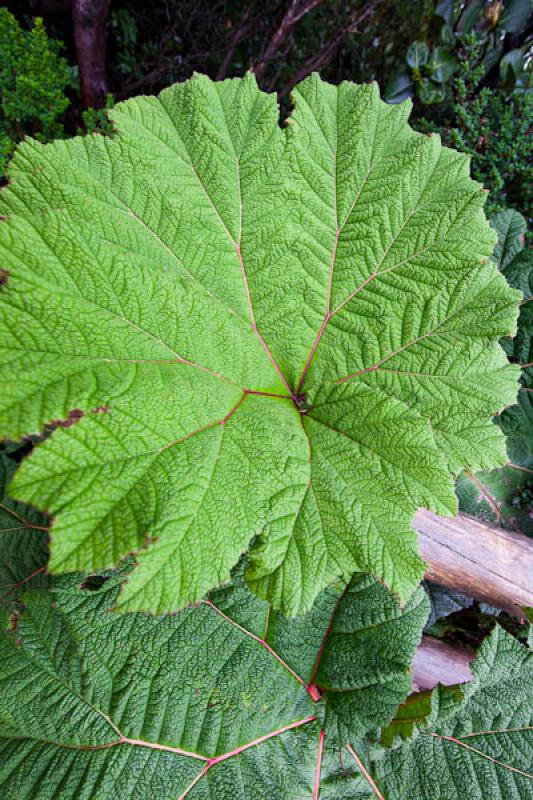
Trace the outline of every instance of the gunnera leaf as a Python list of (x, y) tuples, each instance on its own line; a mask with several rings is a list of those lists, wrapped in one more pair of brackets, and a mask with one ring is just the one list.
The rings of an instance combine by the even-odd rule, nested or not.
[(522, 367), (517, 403), (505, 409), (498, 419), (498, 423), (506, 438), (509, 465), (500, 469), (465, 474), (458, 479), (457, 491), (461, 508), (468, 513), (502, 524), (507, 527), (533, 536), (533, 517), (531, 513), (533, 494), (533, 252), (524, 248), (526, 223), (522, 215), (509, 209), (491, 218), (490, 223), (497, 233), (498, 241), (493, 257), (510, 285), (522, 292), (517, 332), (514, 339), (507, 338), (503, 343), (509, 358)]
[(380, 100), (377, 85), (329, 85), (313, 75), (295, 89), (293, 114), (282, 128), (275, 96), (260, 92), (251, 76), (217, 83), (199, 75), (156, 96), (131, 99), (110, 111), (116, 133), (109, 137), (91, 136), (43, 145), (28, 139), (17, 150), (0, 203), (0, 253), (7, 277), (0, 296), (2, 328), (2, 432), (16, 439), (55, 420), (55, 433), (25, 461), (12, 486), (12, 495), (52, 514), (51, 572), (108, 568), (133, 551), (138, 563), (119, 597), (118, 609), (161, 612), (182, 607), (229, 579), (231, 569), (249, 548), (248, 585), (290, 616), (306, 611), (322, 588), (357, 571), (373, 574), (406, 602), (424, 573), (410, 521), (419, 506), (448, 515), (457, 511), (452, 477), (464, 467), (486, 469), (505, 462), (504, 440), (491, 416), (515, 400), (517, 369), (507, 363), (497, 339), (514, 332), (518, 297), (489, 260), (495, 239), (483, 215), (484, 189), (469, 178), (468, 159), (408, 127), (409, 103), (389, 107)]
[(504, 800), (529, 800), (533, 786), (533, 653), (497, 626), (493, 633), (482, 645), (473, 666), (474, 680), (459, 687), (464, 699), (460, 703), (448, 688), (434, 691), (433, 712), (425, 719), (424, 715), (427, 710), (420, 707), (421, 719), (411, 741), (406, 742), (369, 766), (368, 775), (380, 792), (376, 794), (367, 781), (367, 791), (360, 795), (338, 794), (338, 798), (355, 796), (375, 800), (376, 796), (385, 800), (401, 798), (413, 800), (461, 800), (466, 797), (478, 800), (497, 798)]
[(15, 601), (28, 589), (45, 588), (48, 580), (45, 570), (48, 557), (48, 536), (47, 529), (48, 521), (46, 517), (27, 505), (11, 500), (7, 495), (7, 485), (16, 470), (16, 462), (0, 449), (0, 603), (9, 607)]
[(0, 632), (0, 786), (2, 798), (22, 800), (176, 800), (182, 798), (281, 800), (297, 797), (316, 797), (329, 772), (340, 769), (340, 747), (389, 721), (411, 687), (410, 665), (429, 609), (421, 588), (403, 611), (380, 584), (361, 575), (345, 587), (328, 587), (309, 614), (291, 622), (249, 592), (240, 578), (195, 608), (155, 619), (145, 614), (115, 615), (107, 613), (119, 594), (119, 577), (110, 577), (97, 588), (80, 588), (80, 575), (56, 580), (52, 592), (29, 592), (25, 597), (26, 610), (6, 633)]

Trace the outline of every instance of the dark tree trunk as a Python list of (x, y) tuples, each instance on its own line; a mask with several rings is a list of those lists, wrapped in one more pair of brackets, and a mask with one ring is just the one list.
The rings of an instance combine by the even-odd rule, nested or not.
[(72, 0), (72, 12), (74, 35), (80, 78), (80, 88), (83, 103), (85, 107), (101, 108), (105, 105), (108, 88), (106, 74), (106, 52), (107, 18), (111, 0)]

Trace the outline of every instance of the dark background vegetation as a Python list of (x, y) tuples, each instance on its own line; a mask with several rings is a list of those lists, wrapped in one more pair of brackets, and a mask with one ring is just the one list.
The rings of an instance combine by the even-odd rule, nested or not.
[(413, 95), (415, 124), (422, 130), (439, 130), (445, 142), (473, 154), (473, 174), (490, 189), (489, 212), (511, 205), (532, 220), (532, 128), (531, 55), (533, 31), (531, 0), (467, 0), (463, 2), (418, 0), (151, 0), (10, 0), (0, 11), (0, 90), (3, 99), (0, 120), (0, 155), (4, 168), (14, 143), (28, 133), (46, 139), (106, 128), (105, 115), (97, 110), (138, 93), (153, 93), (198, 71), (220, 79), (253, 70), (262, 88), (278, 93), (285, 113), (289, 107), (291, 86), (316, 69), (328, 80), (378, 81), (387, 100), (397, 102)]
[[(43, 141), (94, 132), (105, 135), (113, 131), (105, 112), (116, 102), (140, 93), (154, 93), (174, 82), (185, 80), (197, 70), (219, 80), (253, 70), (262, 89), (278, 93), (283, 115), (290, 111), (290, 89), (313, 70), (332, 82), (377, 80), (388, 103), (413, 99), (412, 125), (424, 132), (437, 131), (445, 143), (471, 154), (472, 175), (489, 189), (486, 210), (502, 241), (498, 264), (510, 282), (525, 292), (517, 339), (503, 344), (510, 359), (523, 367), (518, 404), (505, 411), (498, 421), (507, 436), (511, 461), (506, 468), (474, 476), (464, 472), (457, 484), (462, 510), (533, 536), (533, 259), (527, 247), (533, 209), (533, 5), (532, 0), (180, 0), (13, 0), (0, 4), (0, 181), (5, 180), (10, 157), (17, 143), (29, 134)], [(432, 593), (434, 634), (462, 638), (468, 644), (483, 635), (484, 627), (493, 625), (497, 609), (484, 608), (434, 587)], [(12, 455), (23, 458), (31, 442)]]

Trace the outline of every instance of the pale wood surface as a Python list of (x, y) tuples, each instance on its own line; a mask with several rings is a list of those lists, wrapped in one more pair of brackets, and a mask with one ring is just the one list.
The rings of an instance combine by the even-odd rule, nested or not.
[(472, 679), (470, 664), (475, 654), (461, 648), (430, 636), (424, 636), (413, 661), (413, 691), (422, 691), (432, 689), (439, 683), (446, 685), (452, 685), (466, 682)]
[(449, 588), (459, 590), (479, 600), (501, 608), (518, 617), (523, 616), (520, 606), (533, 606), (533, 540), (520, 534), (510, 532), (461, 514), (454, 518), (445, 518), (421, 509), (415, 516), (414, 525), (419, 537), (421, 555), (428, 564), (427, 578)]

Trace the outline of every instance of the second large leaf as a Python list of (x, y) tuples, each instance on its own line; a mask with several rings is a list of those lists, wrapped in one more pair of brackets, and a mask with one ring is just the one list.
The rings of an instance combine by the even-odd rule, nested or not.
[(424, 573), (410, 522), (417, 507), (454, 514), (453, 474), (462, 468), (485, 469), (505, 462), (503, 439), (490, 417), (516, 398), (516, 373), (498, 346), (498, 338), (514, 332), (518, 297), (489, 261), (495, 238), (483, 215), (484, 190), (469, 178), (467, 158), (408, 128), (409, 105), (386, 106), (374, 86), (330, 86), (314, 76), (296, 88), (291, 119), (281, 128), (275, 97), (259, 91), (252, 76), (218, 83), (200, 76), (152, 97), (133, 98), (113, 109), (114, 135), (79, 138), (44, 146), (29, 140), (18, 149), (0, 205), (0, 254), (4, 271), (0, 303), (2, 371), (1, 433), (15, 439), (55, 421), (55, 433), (25, 461), (10, 492), (53, 516), (50, 569), (55, 572), (104, 568), (135, 551), (137, 564), (117, 603), (120, 609), (160, 612), (183, 606), (229, 578), (231, 568), (250, 547), (247, 581), (255, 592), (290, 614), (302, 613), (330, 580), (360, 570), (373, 573), (405, 601)]

